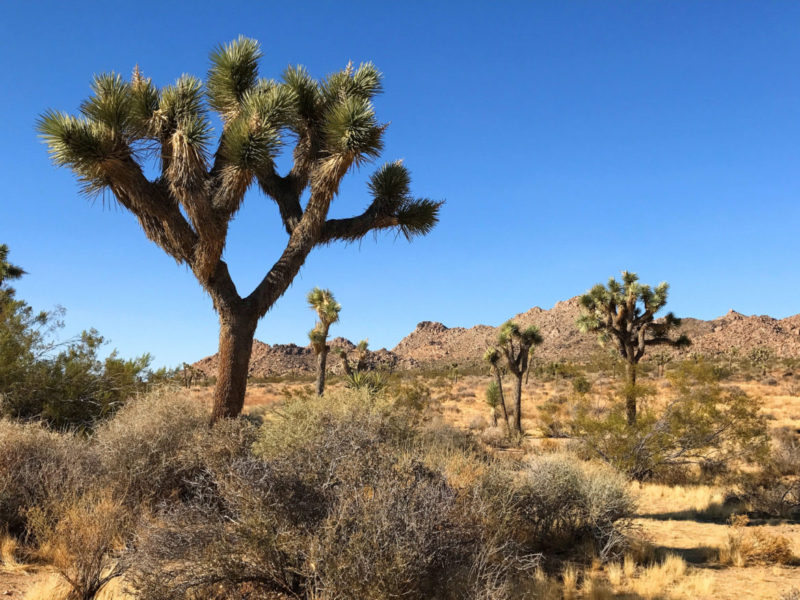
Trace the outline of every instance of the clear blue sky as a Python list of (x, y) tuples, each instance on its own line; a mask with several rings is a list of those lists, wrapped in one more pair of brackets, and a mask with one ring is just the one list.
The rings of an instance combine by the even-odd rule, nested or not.
[[(12, 261), (30, 272), (17, 286), (20, 295), (39, 309), (61, 304), (68, 309), (66, 335), (94, 325), (127, 357), (147, 351), (168, 366), (216, 352), (217, 324), (210, 301), (190, 274), (145, 239), (132, 216), (113, 206), (84, 200), (70, 171), (53, 167), (34, 130), (37, 114), (50, 107), (74, 112), (88, 93), (92, 73), (114, 70), (128, 74), (136, 63), (161, 86), (185, 72), (205, 76), (210, 48), (244, 33), (261, 41), (265, 55), (261, 75), (275, 78), (288, 63), (304, 63), (316, 77), (343, 67), (349, 61), (374, 61), (385, 74), (385, 93), (376, 101), (379, 119), (390, 122), (384, 159), (403, 158), (412, 172), (414, 194), (448, 201), (433, 234), (410, 245), (390, 235), (315, 251), (286, 295), (262, 321), (256, 335), (262, 341), (304, 343), (315, 318), (303, 300), (311, 286), (331, 287), (344, 308), (332, 333), (391, 347), (421, 320), (440, 320), (449, 326), (494, 325), (535, 305), (547, 308), (626, 268), (639, 272), (644, 282), (671, 282), (670, 306), (678, 315), (714, 318), (729, 310), (786, 317), (800, 309), (800, 2), (596, 2), (165, 2), (26, 2), (5, 0), (0, 21), (0, 105), (4, 119), (0, 142), (0, 241), (10, 245)], [(286, 242), (274, 204), (253, 191), (231, 230), (226, 256), (241, 293), (249, 293)], [(339, 217), (361, 211), (368, 201), (364, 181), (374, 166), (350, 175), (331, 213)]]

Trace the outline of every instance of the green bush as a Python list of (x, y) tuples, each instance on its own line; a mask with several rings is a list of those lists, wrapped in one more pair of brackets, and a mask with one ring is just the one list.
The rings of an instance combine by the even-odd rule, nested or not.
[(105, 340), (94, 330), (85, 331), (78, 337), (61, 343), (54, 336), (63, 325), (61, 321), (64, 311), (60, 308), (52, 312), (36, 312), (23, 301), (16, 299), (14, 290), (0, 281), (0, 415), (21, 419), (40, 419), (56, 429), (76, 428), (90, 430), (98, 420), (110, 416), (131, 395), (146, 388), (150, 381), (169, 377), (170, 373), (163, 369), (153, 373), (148, 370), (151, 359), (148, 354), (129, 360), (121, 359), (115, 351), (102, 360), (98, 353)]
[(649, 479), (685, 471), (693, 465), (714, 471), (724, 470), (733, 460), (754, 461), (763, 460), (769, 452), (768, 437), (764, 418), (759, 414), (760, 402), (737, 388), (722, 387), (713, 368), (702, 360), (684, 362), (668, 374), (675, 394), (660, 411), (648, 406), (643, 408), (634, 427), (627, 424), (623, 402), (615, 403), (605, 415), (597, 417), (586, 406), (579, 414), (576, 423), (582, 439), (590, 453), (606, 461), (621, 471), (638, 480)]

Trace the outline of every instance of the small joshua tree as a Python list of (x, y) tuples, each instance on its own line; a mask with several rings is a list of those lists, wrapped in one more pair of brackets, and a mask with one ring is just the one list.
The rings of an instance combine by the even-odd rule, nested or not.
[(665, 370), (666, 366), (671, 362), (673, 358), (671, 354), (667, 351), (661, 351), (652, 355), (653, 360), (657, 368), (657, 373), (659, 377), (663, 377)]
[(501, 408), (509, 437), (511, 436), (511, 428), (506, 405), (504, 399), (502, 384), (502, 377), (500, 361), (501, 357), (500, 353), (496, 347), (489, 347), (484, 354), (484, 359), (489, 365), (491, 371), (495, 377), (494, 385), (498, 399), (498, 403)]
[(316, 311), (319, 319), (315, 326), (309, 333), (312, 348), (317, 357), (317, 367), (318, 371), (316, 389), (317, 395), (322, 396), (324, 392), (327, 356), (329, 351), (327, 341), (330, 325), (338, 321), (341, 307), (336, 301), (331, 291), (326, 289), (324, 290), (316, 287), (309, 292), (307, 298), (310, 308)]
[(523, 378), (529, 367), (529, 359), (534, 347), (542, 343), (543, 339), (537, 326), (531, 326), (523, 330), (514, 322), (510, 320), (500, 326), (497, 341), (497, 346), (502, 354), (509, 371), (513, 374), (516, 380), (515, 385), (515, 419), (514, 426), (517, 433), (522, 435), (521, 416), (521, 402)]
[(497, 417), (497, 409), (500, 404), (500, 389), (496, 381), (491, 381), (487, 387), (485, 395), (486, 404), (490, 407), (492, 427), (497, 427), (498, 422)]
[(685, 347), (691, 343), (684, 334), (677, 338), (670, 337), (671, 333), (680, 326), (681, 321), (670, 312), (657, 322), (654, 315), (667, 304), (668, 284), (664, 281), (653, 289), (649, 285), (640, 284), (635, 273), (623, 271), (621, 283), (612, 277), (607, 285), (597, 284), (579, 300), (584, 312), (576, 321), (580, 331), (597, 333), (601, 343), (613, 343), (626, 364), (626, 380), (625, 393), (627, 421), (629, 426), (635, 426), (638, 394), (636, 383), (637, 366), (648, 347), (658, 345)]
[(347, 350), (343, 348), (339, 348), (339, 355), (342, 360), (344, 370), (347, 377), (352, 379), (356, 373), (362, 372), (365, 368), (368, 349), (368, 339), (364, 339), (359, 341), (355, 348), (355, 362), (351, 364)]
[(763, 346), (759, 346), (750, 350), (747, 357), (751, 364), (759, 371), (762, 376), (766, 376), (770, 362), (772, 361), (774, 354), (771, 349)]

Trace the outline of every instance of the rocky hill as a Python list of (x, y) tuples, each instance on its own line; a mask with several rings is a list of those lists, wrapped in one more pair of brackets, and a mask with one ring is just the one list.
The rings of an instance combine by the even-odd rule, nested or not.
[[(458, 327), (448, 328), (443, 323), (423, 321), (390, 351), (383, 349), (368, 354), (368, 363), (376, 367), (406, 369), (457, 365), (466, 366), (478, 365), (485, 350), (496, 337), (497, 327), (479, 325), (469, 328)], [(682, 352), (696, 352), (714, 356), (723, 354), (736, 347), (742, 356), (755, 347), (767, 347), (780, 357), (800, 357), (800, 314), (780, 320), (767, 316), (747, 316), (731, 310), (724, 316), (708, 321), (684, 318), (682, 330), (693, 341), (692, 346)], [(538, 325), (545, 341), (535, 351), (536, 358), (545, 361), (570, 360), (586, 360), (599, 349), (594, 336), (580, 333), (574, 324), (581, 311), (576, 297), (558, 303), (548, 310), (535, 307), (512, 318), (523, 326)], [(250, 369), (251, 376), (266, 376), (290, 373), (312, 373), (315, 368), (314, 356), (310, 348), (293, 345), (271, 345), (255, 341)], [(200, 360), (195, 366), (210, 375), (216, 371), (216, 355)], [(351, 351), (355, 345), (343, 338), (335, 338), (329, 343), (333, 347)], [(341, 359), (332, 351), (328, 362), (333, 372), (341, 372)]]
[[(270, 345), (255, 339), (250, 362), (249, 377), (265, 377), (289, 374), (313, 373), (316, 369), (316, 359), (310, 346), (301, 347), (294, 344), (282, 344)], [(343, 372), (342, 361), (338, 354), (341, 348), (352, 355), (356, 345), (344, 338), (338, 337), (328, 341), (331, 348), (328, 358), (328, 368), (335, 373)], [(384, 349), (369, 352), (365, 363), (371, 368), (392, 369), (398, 367), (398, 356)], [(216, 375), (218, 359), (216, 354), (200, 360), (192, 365), (208, 376)], [(413, 368), (417, 364), (413, 360), (405, 362), (405, 368)]]

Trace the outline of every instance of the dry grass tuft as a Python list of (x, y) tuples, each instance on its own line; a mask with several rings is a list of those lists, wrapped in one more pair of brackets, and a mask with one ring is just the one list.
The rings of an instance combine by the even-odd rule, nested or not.
[(591, 573), (585, 576), (582, 588), (583, 597), (589, 600), (609, 600), (614, 597), (614, 593), (602, 579), (595, 573)]
[(577, 595), (578, 572), (574, 565), (568, 564), (564, 569), (561, 576), (563, 589), (563, 596), (565, 600), (570, 600), (576, 597)]
[(38, 581), (29, 589), (24, 597), (24, 600), (69, 600), (73, 590), (71, 586), (58, 574), (53, 574)]
[(672, 587), (686, 575), (686, 563), (681, 557), (669, 553), (663, 562), (644, 568), (641, 572), (639, 577), (628, 582), (628, 586), (631, 592), (648, 600), (662, 597), (665, 591)]
[(637, 566), (635, 558), (632, 554), (626, 554), (624, 558), (623, 565), (623, 571), (625, 576), (630, 579), (634, 577), (636, 572)]
[(562, 591), (562, 585), (556, 580), (548, 576), (541, 568), (537, 568), (534, 572), (531, 585), (529, 589), (531, 597), (541, 600), (561, 600), (565, 597)]
[(676, 583), (673, 591), (673, 595), (679, 598), (685, 598), (689, 600), (694, 600), (700, 598), (711, 598), (714, 587), (714, 577), (712, 572), (708, 571), (695, 571), (686, 576), (684, 579)]
[[(606, 565), (606, 575), (610, 584), (616, 589), (620, 587), (626, 573), (623, 565), (618, 562), (614, 562)], [(635, 570), (635, 564), (633, 567), (633, 571), (629, 577), (632, 577)]]
[(5, 570), (14, 571), (25, 570), (29, 567), (19, 561), (19, 555), (20, 547), (16, 538), (7, 534), (0, 535), (0, 563)]
[(727, 542), (719, 547), (719, 563), (741, 567), (758, 564), (764, 565), (777, 564), (788, 564), (794, 560), (790, 540), (784, 536), (772, 534), (762, 529), (747, 530), (748, 518), (743, 515), (732, 518)]

